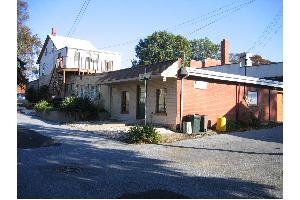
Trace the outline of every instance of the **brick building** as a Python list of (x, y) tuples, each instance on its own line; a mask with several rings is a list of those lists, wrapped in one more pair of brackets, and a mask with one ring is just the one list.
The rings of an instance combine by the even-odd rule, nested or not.
[[(178, 128), (182, 122), (183, 117), (190, 114), (196, 114), (207, 115), (210, 125), (215, 125), (218, 116), (224, 116), (231, 120), (245, 120), (245, 113), (251, 111), (258, 118), (263, 121), (282, 121), (282, 105), (278, 100), (282, 94), (282, 82), (224, 73), (207, 71), (202, 69), (189, 67), (181, 68), (181, 60), (176, 61), (168, 61), (140, 67), (126, 69), (105, 73), (94, 83), (102, 85), (102, 89), (105, 93), (104, 97), (106, 108), (112, 119), (124, 120), (133, 122), (145, 119), (145, 102), (147, 106), (146, 115), (148, 122), (155, 124), (161, 124), (174, 129)], [(151, 80), (147, 81), (147, 88), (145, 88), (144, 81), (139, 81), (139, 75), (145, 73), (151, 73)], [(145, 90), (147, 91), (147, 103), (145, 100)]]

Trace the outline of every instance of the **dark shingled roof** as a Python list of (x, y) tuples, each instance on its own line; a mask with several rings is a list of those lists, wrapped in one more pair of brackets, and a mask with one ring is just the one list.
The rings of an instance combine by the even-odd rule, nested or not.
[(99, 83), (102, 82), (108, 82), (117, 80), (132, 79), (136, 78), (137, 79), (139, 78), (139, 74), (141, 74), (145, 73), (145, 68), (147, 73), (149, 72), (153, 75), (151, 76), (158, 75), (159, 75), (165, 70), (173, 64), (176, 60), (168, 60), (170, 61), (166, 61), (152, 64), (148, 65), (145, 65), (137, 67), (133, 67), (104, 73), (103, 74), (99, 79), (97, 82)]

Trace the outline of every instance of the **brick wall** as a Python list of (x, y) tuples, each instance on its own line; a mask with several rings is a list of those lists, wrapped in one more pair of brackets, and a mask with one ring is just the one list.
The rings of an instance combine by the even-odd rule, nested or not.
[[(208, 115), (209, 124), (213, 125), (217, 122), (217, 118), (221, 116), (225, 116), (229, 120), (247, 120), (250, 118), (245, 113), (251, 111), (258, 117), (263, 121), (276, 120), (277, 112), (276, 114), (277, 107), (277, 103), (276, 99), (277, 91), (272, 89), (270, 92), (270, 107), (269, 104), (269, 89), (258, 88), (254, 87), (245, 87), (245, 90), (243, 85), (237, 85), (233, 83), (213, 82), (211, 81), (207, 82), (207, 89), (194, 89), (194, 80), (184, 80), (183, 109), (183, 116), (193, 114)], [(244, 100), (244, 96), (248, 90), (254, 91), (258, 91), (258, 106), (248, 106)], [(180, 102), (181, 84), (181, 80), (177, 80), (177, 103), (178, 101), (177, 108), (179, 114), (180, 112)], [(180, 118), (178, 115), (175, 122), (178, 124), (180, 123)]]
[(221, 65), (221, 60), (212, 59), (210, 58), (206, 58), (208, 59), (204, 59), (204, 61), (202, 61), (202, 67), (207, 67)]
[(190, 63), (190, 67), (197, 68), (201, 68), (215, 66), (221, 65), (221, 60), (211, 59), (213, 58), (208, 58), (206, 59), (205, 59), (202, 61), (191, 60)]
[(229, 60), (229, 44), (228, 40), (224, 39), (221, 42), (221, 65), (229, 64), (230, 63)]
[(214, 59), (210, 58), (207, 58), (201, 61), (191, 60), (190, 63), (190, 67), (199, 68), (204, 67), (208, 67), (222, 65), (230, 64), (229, 59), (229, 44), (228, 40), (224, 39), (221, 42), (221, 60)]

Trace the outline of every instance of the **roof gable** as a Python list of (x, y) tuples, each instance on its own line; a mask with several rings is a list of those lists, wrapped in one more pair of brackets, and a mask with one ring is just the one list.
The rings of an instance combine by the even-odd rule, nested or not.
[(49, 40), (51, 40), (55, 46), (57, 50), (64, 48), (64, 47), (73, 48), (86, 50), (97, 51), (97, 50), (92, 44), (90, 41), (72, 38), (68, 37), (60, 36), (47, 35), (47, 37), (45, 41), (41, 51), (37, 60), (37, 64), (39, 64), (43, 54), (44, 54), (45, 49), (47, 46), (49, 42)]
[(56, 48), (57, 49), (61, 49), (65, 47), (71, 48), (75, 48), (87, 50), (97, 50), (92, 44), (90, 41), (78, 39), (67, 37), (61, 36), (57, 36), (49, 35), (50, 38), (53, 42)]

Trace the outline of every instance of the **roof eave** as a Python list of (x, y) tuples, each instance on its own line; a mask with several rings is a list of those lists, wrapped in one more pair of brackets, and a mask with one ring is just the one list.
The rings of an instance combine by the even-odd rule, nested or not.
[(212, 71), (198, 69), (192, 68), (182, 68), (182, 69), (178, 71), (178, 76), (183, 77), (192, 76), (218, 80), (223, 81), (241, 83), (257, 85), (279, 88), (283, 89), (283, 83), (278, 81), (274, 81), (263, 79), (253, 77), (243, 76), (232, 74), (225, 73)]
[(36, 64), (40, 64), (40, 63), (42, 56), (44, 53), (46, 47), (50, 38), (48, 34), (45, 40), (44, 44), (40, 53), (37, 60)]

